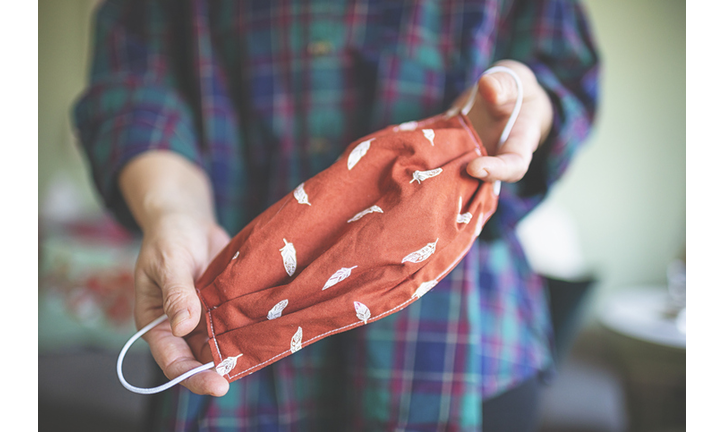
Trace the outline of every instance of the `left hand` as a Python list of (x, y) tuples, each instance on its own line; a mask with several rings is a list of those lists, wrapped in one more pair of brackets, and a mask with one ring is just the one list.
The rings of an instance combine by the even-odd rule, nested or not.
[[(526, 174), (535, 151), (546, 138), (551, 128), (553, 116), (553, 108), (550, 98), (540, 85), (531, 69), (522, 63), (510, 59), (496, 62), (495, 66), (504, 66), (513, 70), (521, 80), (523, 92), (523, 100), (521, 110), (506, 142), (498, 150), (498, 141), (508, 119), (513, 110), (517, 96), (517, 88), (514, 80), (508, 73), (500, 72), (482, 76), (479, 80), (479, 88), (474, 105), (467, 116), (479, 135), (489, 155), (472, 160), (467, 167), (467, 173), (476, 178), (487, 181), (517, 182)], [(461, 107), (467, 99), (468, 91), (457, 99), (453, 106)]]

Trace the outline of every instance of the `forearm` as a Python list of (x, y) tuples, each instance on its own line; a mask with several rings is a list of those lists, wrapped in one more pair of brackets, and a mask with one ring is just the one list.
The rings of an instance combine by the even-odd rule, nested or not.
[(201, 221), (214, 222), (213, 197), (210, 182), (205, 172), (181, 156), (169, 151), (149, 151), (129, 161), (121, 171), (118, 178), (118, 185), (127, 204), (137, 223), (145, 233), (162, 217), (174, 214), (181, 214), (193, 217)]

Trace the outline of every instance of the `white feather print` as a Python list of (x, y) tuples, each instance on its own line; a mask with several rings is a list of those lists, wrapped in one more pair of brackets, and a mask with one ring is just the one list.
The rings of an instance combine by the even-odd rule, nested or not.
[(348, 166), (348, 170), (351, 170), (368, 151), (370, 147), (370, 143), (375, 139), (373, 138), (360, 143), (356, 146), (351, 152), (348, 158), (347, 164)]
[(415, 121), (410, 121), (398, 125), (397, 130), (402, 131), (411, 131), (416, 129), (417, 127), (417, 122)]
[(347, 221), (347, 223), (350, 223), (356, 221), (360, 219), (364, 216), (373, 212), (384, 213), (382, 209), (376, 205), (374, 205), (356, 214), (354, 217)]
[(232, 370), (233, 370), (237, 363), (237, 359), (244, 354), (239, 354), (238, 356), (232, 357), (228, 357), (216, 366), (216, 370), (218, 374), (222, 375), (222, 376), (227, 374)]
[(437, 280), (430, 280), (432, 281), (423, 282), (413, 294), (412, 297), (415, 298), (419, 299), (420, 298), (429, 291), (435, 286), (438, 284)]
[(470, 212), (466, 212), (466, 213), (457, 215), (457, 223), (461, 223), (468, 224), (472, 218), (472, 214)]
[(427, 179), (438, 175), (443, 172), (442, 168), (431, 169), (433, 170), (422, 171), (416, 170), (413, 174), (411, 182), (418, 181), (418, 184)]
[(288, 299), (285, 299), (276, 304), (273, 308), (269, 311), (267, 316), (268, 320), (279, 318), (282, 314), (283, 309), (288, 305)]
[(305, 204), (311, 206), (311, 204), (309, 201), (308, 195), (304, 189), (304, 183), (301, 183), (294, 191), (294, 197), (298, 202), (300, 204)]
[(356, 268), (358, 266), (354, 266), (350, 268), (345, 268), (343, 267), (335, 272), (327, 281), (322, 289), (325, 290), (330, 287), (335, 285), (341, 281), (349, 277), (351, 274), (352, 269)]
[(298, 326), (298, 329), (291, 339), (290, 349), (292, 353), (294, 353), (298, 351), (302, 348), (302, 328)]
[(423, 129), (422, 131), (426, 139), (427, 138), (429, 140), (432, 145), (433, 147), (434, 145), (434, 141), (435, 134), (434, 130), (430, 129)]
[(280, 251), (282, 256), (285, 269), (290, 278), (294, 273), (296, 269), (297, 262), (296, 257), (296, 251), (293, 244), (283, 239), (285, 245)]
[(434, 243), (429, 243), (424, 247), (416, 251), (409, 254), (404, 258), (403, 257), (402, 263), (408, 262), (417, 263), (421, 262), (429, 258), (435, 251), (436, 245), (439, 240), (438, 238)]
[(360, 302), (354, 301), (354, 305), (357, 317), (366, 324), (371, 315), (371, 313), (368, 307), (362, 303)]

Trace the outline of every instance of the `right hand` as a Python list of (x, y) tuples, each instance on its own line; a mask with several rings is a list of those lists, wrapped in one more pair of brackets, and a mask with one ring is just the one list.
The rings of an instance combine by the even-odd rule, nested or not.
[[(146, 227), (142, 244), (135, 271), (136, 294), (135, 299), (135, 318), (138, 329), (164, 313), (170, 318), (144, 335), (150, 347), (154, 359), (170, 380), (196, 367), (213, 360), (209, 346), (205, 320), (201, 318), (202, 308), (194, 283), (216, 255), (229, 241), (229, 235), (215, 223), (202, 221), (184, 214), (170, 214), (161, 217)], [(189, 378), (181, 383), (194, 393), (221, 396), (228, 391), (229, 383), (211, 368)]]
[[(192, 369), (212, 360), (206, 329), (206, 319), (201, 319), (202, 307), (195, 288), (195, 282), (213, 259), (229, 241), (229, 236), (215, 221), (211, 184), (205, 172), (181, 156), (169, 151), (147, 151), (128, 162), (119, 174), (119, 187), (136, 221), (143, 231), (143, 240), (135, 271), (135, 319), (137, 328), (141, 328), (165, 313), (169, 318), (145, 334), (144, 338), (148, 343), (154, 358), (167, 377), (173, 379)], [(213, 370), (205, 370), (181, 382), (194, 393), (221, 396), (228, 392), (229, 382)]]

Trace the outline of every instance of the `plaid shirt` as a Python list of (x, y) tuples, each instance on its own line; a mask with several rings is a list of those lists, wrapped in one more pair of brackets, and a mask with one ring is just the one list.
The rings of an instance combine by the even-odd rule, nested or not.
[(462, 263), (424, 298), (404, 310), (378, 322), (320, 341), (269, 367), (232, 384), (228, 394), (220, 399), (195, 395), (180, 387), (165, 393), (158, 425), (171, 430), (317, 431), (482, 430), (481, 402), (552, 366), (552, 338), (545, 289), (540, 278), (533, 273), (514, 234), (515, 225), (540, 202), (565, 169), (591, 127), (597, 99), (598, 58), (581, 6), (572, 0), (459, 0), (443, 2), (351, 1), (148, 1), (108, 1), (98, 10), (91, 84), (75, 108), (75, 121), (97, 185), (106, 205), (128, 226), (135, 225), (115, 183), (118, 172), (133, 157), (152, 148), (178, 152), (204, 169), (212, 180), (218, 221), (233, 235), (260, 212), (308, 178), (330, 165), (351, 141), (387, 125), (426, 117), (443, 111), (496, 60), (507, 58), (526, 62), (554, 102), (554, 123), (549, 139), (536, 151), (528, 175), (519, 183), (503, 185), (497, 212)]

